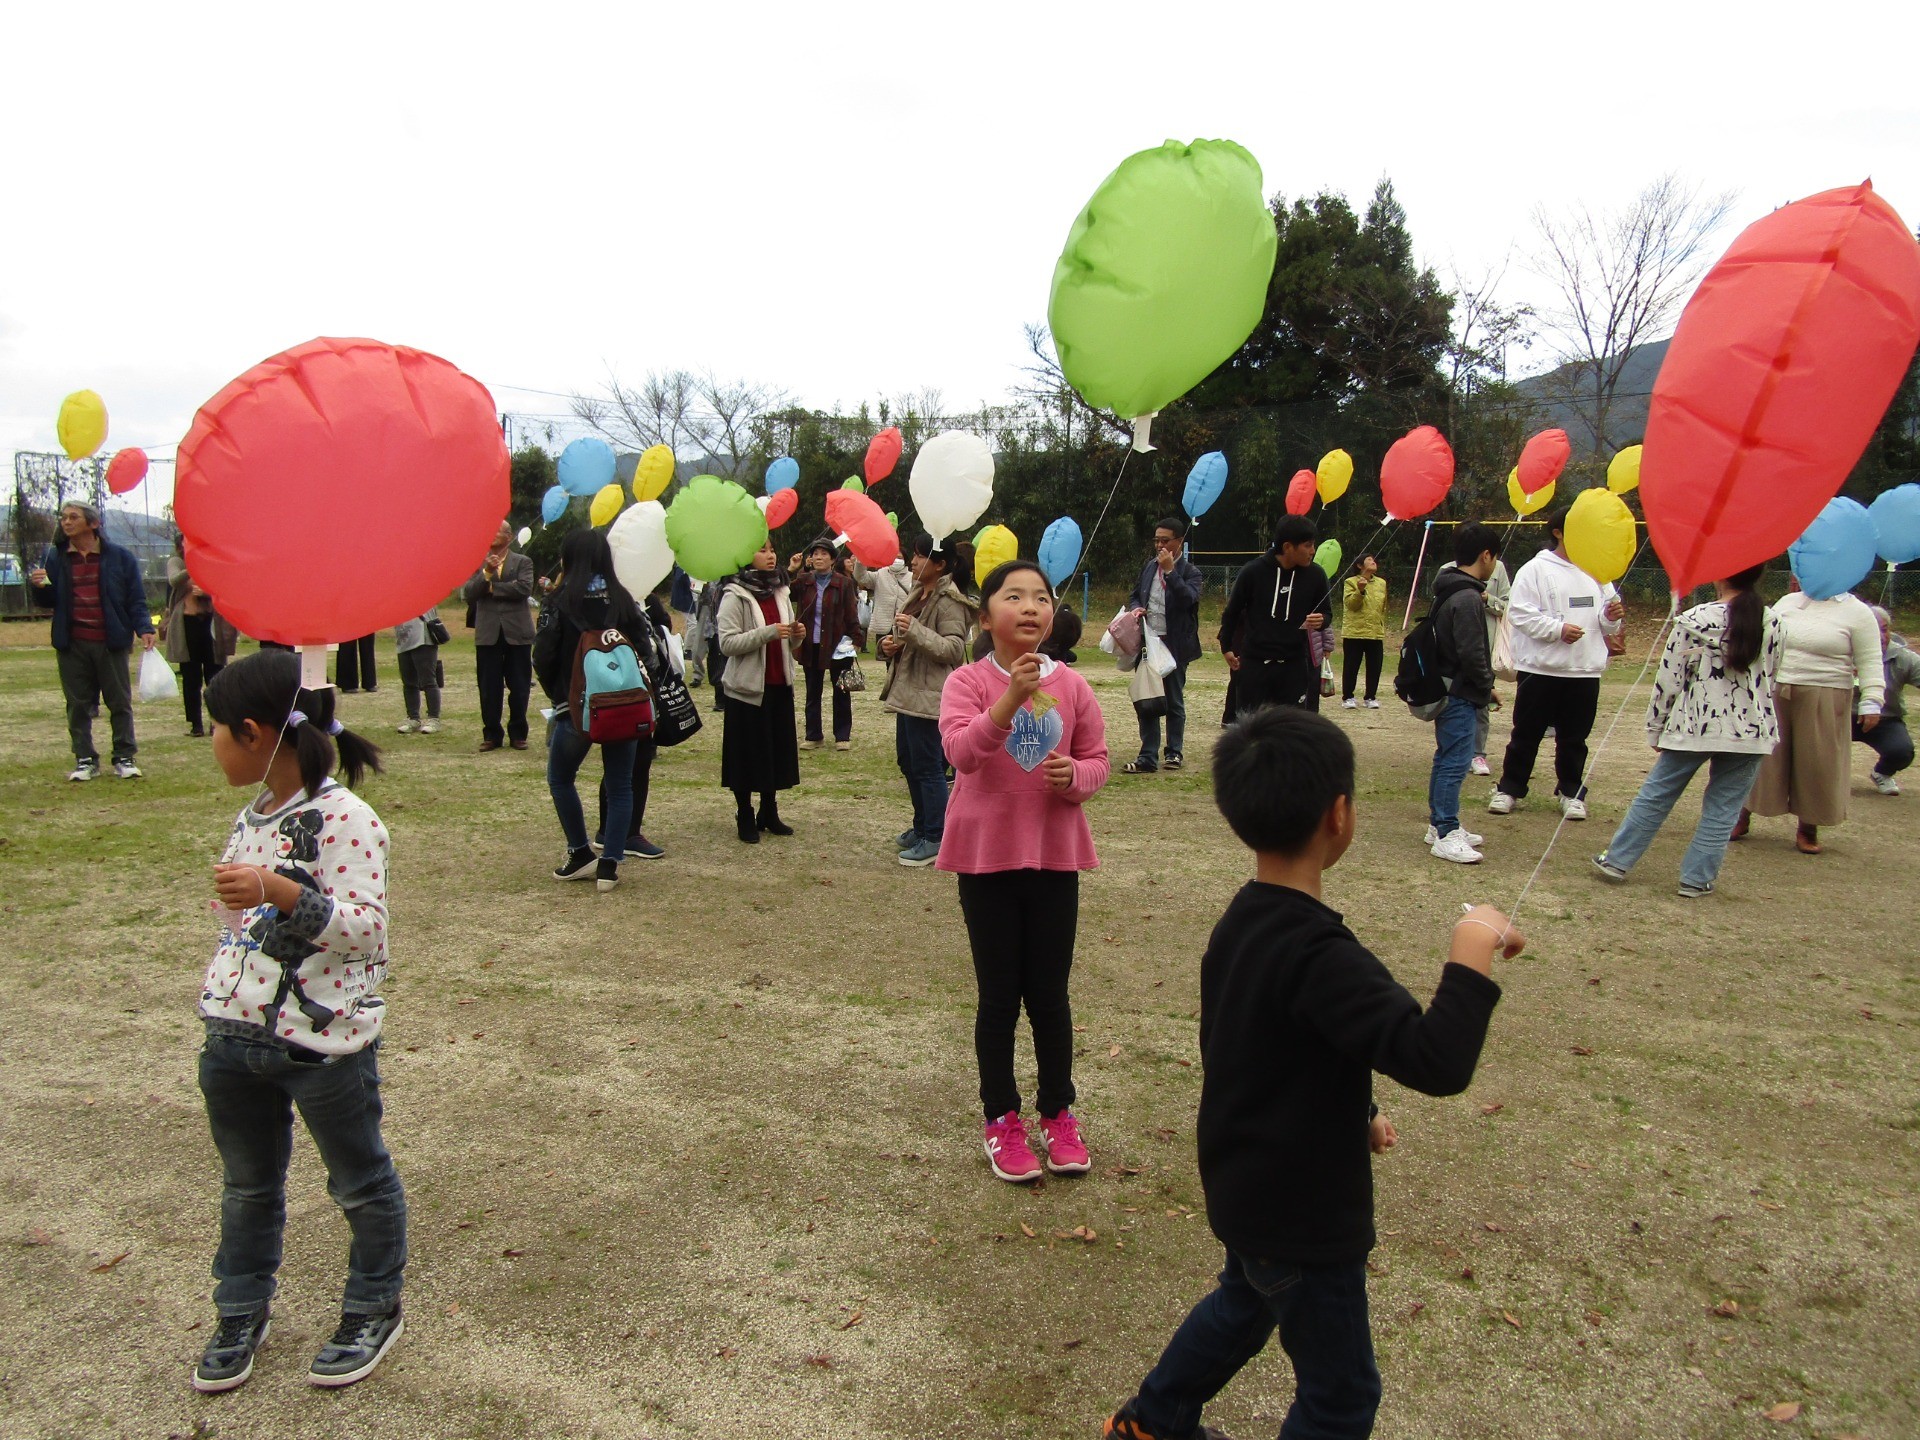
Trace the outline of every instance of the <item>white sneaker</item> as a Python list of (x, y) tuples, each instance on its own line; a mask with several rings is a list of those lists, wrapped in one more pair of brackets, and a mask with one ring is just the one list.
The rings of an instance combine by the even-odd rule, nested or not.
[(1481, 862), (1484, 856), (1469, 843), (1465, 831), (1457, 830), (1430, 846), (1431, 855), (1450, 862), (1462, 864), (1472, 864)]
[(423, 734), (437, 734), (441, 729), (438, 719), (428, 719), (419, 726), (419, 732)]
[(1497, 789), (1493, 793), (1488, 803), (1488, 812), (1497, 815), (1509, 815), (1514, 812), (1517, 802), (1515, 797)]
[(1358, 708), (1358, 702), (1352, 698), (1347, 698), (1342, 701), (1342, 707), (1348, 709), (1353, 709)]
[[(1470, 846), (1477, 847), (1484, 843), (1484, 837), (1467, 831), (1462, 827), (1457, 827), (1454, 833), (1464, 836), (1465, 843)], [(1438, 842), (1440, 837), (1435, 826), (1429, 824), (1425, 832), (1424, 843), (1430, 848)]]
[(1898, 796), (1901, 792), (1897, 781), (1891, 776), (1884, 775), (1876, 769), (1870, 773), (1870, 779), (1879, 794), (1887, 796)]
[(113, 762), (113, 772), (117, 778), (126, 779), (143, 778), (143, 773), (135, 762), (131, 760), (117, 760)]
[(1560, 805), (1566, 820), (1580, 822), (1588, 819), (1588, 811), (1585, 801), (1577, 798), (1561, 797)]
[(1365, 701), (1365, 707), (1371, 709), (1377, 709), (1381, 708), (1380, 703), (1377, 699), (1369, 699)]
[(1470, 763), (1469, 772), (1476, 776), (1487, 776), (1491, 773), (1489, 765), (1484, 756), (1475, 756)]
[(97, 779), (99, 772), (98, 760), (83, 760), (78, 762), (67, 778), (73, 782), (85, 782)]
[(422, 728), (417, 721), (409, 719), (397, 724), (396, 731), (400, 734), (410, 734), (418, 731)]

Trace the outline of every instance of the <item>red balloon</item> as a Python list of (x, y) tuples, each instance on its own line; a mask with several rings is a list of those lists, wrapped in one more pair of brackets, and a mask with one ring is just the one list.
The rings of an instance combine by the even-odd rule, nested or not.
[(1285, 508), (1288, 514), (1303, 515), (1308, 514), (1316, 494), (1316, 472), (1308, 469), (1302, 469), (1296, 472), (1289, 483), (1285, 499)]
[(118, 451), (109, 463), (105, 474), (109, 490), (114, 494), (124, 494), (138, 486), (148, 473), (149, 461), (144, 451), (133, 446)]
[(864, 473), (866, 482), (869, 487), (887, 478), (893, 471), (902, 453), (903, 441), (900, 430), (895, 427), (889, 427), (880, 431), (870, 442), (864, 461)]
[(1802, 534), (1846, 479), (1887, 409), (1920, 339), (1920, 246), (1896, 212), (1865, 183), (1818, 194), (1773, 212), (1744, 230), (1688, 301), (1655, 383), (1643, 453), (1640, 489), (1650, 538), (1677, 592), (1729, 575), (1777, 556)]
[(770, 498), (765, 512), (767, 523), (770, 529), (777, 529), (792, 519), (798, 508), (798, 495), (796, 487), (789, 487), (778, 491)]
[(1383, 500), (1389, 518), (1402, 521), (1416, 518), (1432, 510), (1447, 495), (1454, 477), (1454, 455), (1445, 437), (1433, 426), (1420, 426), (1409, 432), (1391, 446), (1382, 462), (1380, 482)]
[(1517, 466), (1518, 485), (1525, 494), (1531, 495), (1557, 481), (1570, 458), (1571, 450), (1569, 438), (1564, 430), (1556, 428), (1543, 431), (1530, 438), (1524, 447)]
[(826, 516), (829, 529), (845, 538), (856, 559), (864, 566), (877, 569), (891, 565), (899, 553), (899, 544), (896, 532), (876, 503), (863, 493), (847, 490), (829, 491), (826, 498)]
[(407, 620), (438, 604), (474, 572), (509, 508), (509, 459), (491, 396), (480, 383), (433, 354), (365, 339), (320, 339), (293, 348), (250, 369), (201, 407), (177, 453), (175, 517), (186, 539), (187, 566), (221, 611), (247, 635), (293, 646), (356, 639)]

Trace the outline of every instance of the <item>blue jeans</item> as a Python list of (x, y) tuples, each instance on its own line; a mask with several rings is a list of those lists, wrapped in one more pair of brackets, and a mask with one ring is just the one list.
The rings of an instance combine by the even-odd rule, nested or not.
[(896, 763), (908, 784), (913, 810), (912, 829), (917, 839), (938, 843), (943, 837), (948, 791), (945, 769), (946, 760), (936, 720), (902, 714), (896, 714)]
[(1370, 1335), (1364, 1261), (1308, 1266), (1263, 1261), (1228, 1251), (1218, 1288), (1190, 1312), (1141, 1386), (1133, 1405), (1143, 1428), (1157, 1437), (1194, 1434), (1205, 1406), (1264, 1346), (1276, 1328), (1296, 1375), (1296, 1395), (1279, 1431), (1281, 1440), (1339, 1440), (1369, 1436), (1382, 1391)]
[(343, 1310), (356, 1314), (382, 1314), (398, 1306), (407, 1256), (405, 1195), (380, 1132), (383, 1108), (374, 1046), (324, 1063), (306, 1062), (273, 1045), (210, 1035), (200, 1053), (199, 1076), (213, 1139), (224, 1166), (220, 1243), (213, 1263), (214, 1301), (221, 1316), (247, 1314), (266, 1304), (275, 1294), (285, 1229), (285, 1177), (291, 1155), (293, 1110), (296, 1105), (327, 1169), (329, 1194), (346, 1215), (351, 1237)]
[(1734, 827), (1765, 757), (1757, 755), (1662, 750), (1604, 852), (1608, 862), (1628, 871), (1641, 857), (1697, 771), (1704, 765), (1710, 768), (1699, 822), (1682, 861), (1681, 878), (1686, 885), (1705, 888), (1715, 883)]
[(1913, 741), (1903, 718), (1883, 716), (1872, 731), (1862, 732), (1857, 715), (1853, 722), (1853, 735), (1855, 740), (1870, 747), (1878, 757), (1874, 769), (1883, 776), (1892, 777), (1907, 769), (1914, 762), (1915, 752)]
[[(595, 743), (575, 729), (568, 713), (562, 709), (555, 717), (550, 731), (547, 781), (570, 852), (588, 848), (588, 834), (575, 778)], [(616, 864), (623, 860), (625, 843), (630, 833), (633, 797), (633, 769), (638, 740), (601, 744), (606, 805), (603, 827), (603, 858)]]
[(1480, 708), (1450, 696), (1434, 720), (1436, 747), (1430, 775), (1429, 792), (1430, 823), (1441, 838), (1460, 828), (1458, 811), (1461, 789), (1475, 751)]
[[(1171, 756), (1183, 754), (1185, 718), (1184, 685), (1189, 661), (1178, 661), (1173, 670), (1163, 677), (1166, 702), (1166, 753)], [(1161, 718), (1157, 716), (1140, 715), (1136, 713), (1141, 740), (1140, 763), (1157, 767), (1160, 757)]]

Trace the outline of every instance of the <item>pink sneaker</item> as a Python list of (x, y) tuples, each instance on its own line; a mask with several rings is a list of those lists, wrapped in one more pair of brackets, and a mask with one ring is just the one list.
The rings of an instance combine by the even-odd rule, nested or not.
[(1091, 1167), (1090, 1155), (1080, 1136), (1078, 1121), (1069, 1110), (1062, 1109), (1055, 1117), (1041, 1117), (1042, 1144), (1047, 1156), (1046, 1163), (1048, 1169), (1057, 1174), (1078, 1174), (1087, 1172)]
[(1014, 1184), (1038, 1179), (1043, 1172), (1040, 1162), (1031, 1149), (1024, 1125), (1017, 1111), (1010, 1111), (998, 1120), (987, 1122), (984, 1128), (984, 1147), (994, 1174), (1001, 1179)]

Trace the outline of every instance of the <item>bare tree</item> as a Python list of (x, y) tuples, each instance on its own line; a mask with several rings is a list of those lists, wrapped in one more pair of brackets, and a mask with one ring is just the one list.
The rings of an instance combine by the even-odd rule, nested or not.
[(755, 422), (788, 404), (786, 392), (745, 379), (721, 380), (710, 371), (698, 374), (682, 369), (649, 371), (637, 387), (627, 387), (611, 370), (602, 393), (572, 395), (571, 412), (596, 433), (622, 449), (643, 450), (657, 444), (667, 445), (677, 456), (710, 466), (735, 477), (748, 469), (756, 453)]
[(1734, 200), (1731, 192), (1704, 197), (1699, 187), (1669, 173), (1652, 182), (1624, 210), (1596, 215), (1583, 205), (1557, 216), (1539, 207), (1533, 216), (1540, 243), (1533, 266), (1558, 292), (1560, 305), (1544, 314), (1548, 341), (1563, 363), (1568, 400), (1589, 432), (1595, 451), (1606, 457), (1618, 446), (1609, 424), (1619, 378), (1637, 346), (1667, 337), (1706, 261), (1705, 243), (1726, 217)]
[(1509, 259), (1503, 259), (1498, 266), (1490, 267), (1471, 281), (1456, 268), (1453, 272), (1453, 336), (1446, 349), (1449, 388), (1455, 396), (1468, 396), (1491, 382), (1507, 379), (1508, 353), (1512, 348), (1529, 349), (1536, 336), (1537, 315), (1532, 305), (1502, 306), (1495, 297), (1509, 267)]
[(759, 456), (756, 441), (756, 423), (764, 416), (788, 406), (789, 394), (774, 387), (741, 379), (721, 381), (708, 371), (699, 378), (696, 392), (704, 430), (703, 449), (718, 471), (737, 479), (751, 468), (756, 457), (763, 461), (769, 457)]

